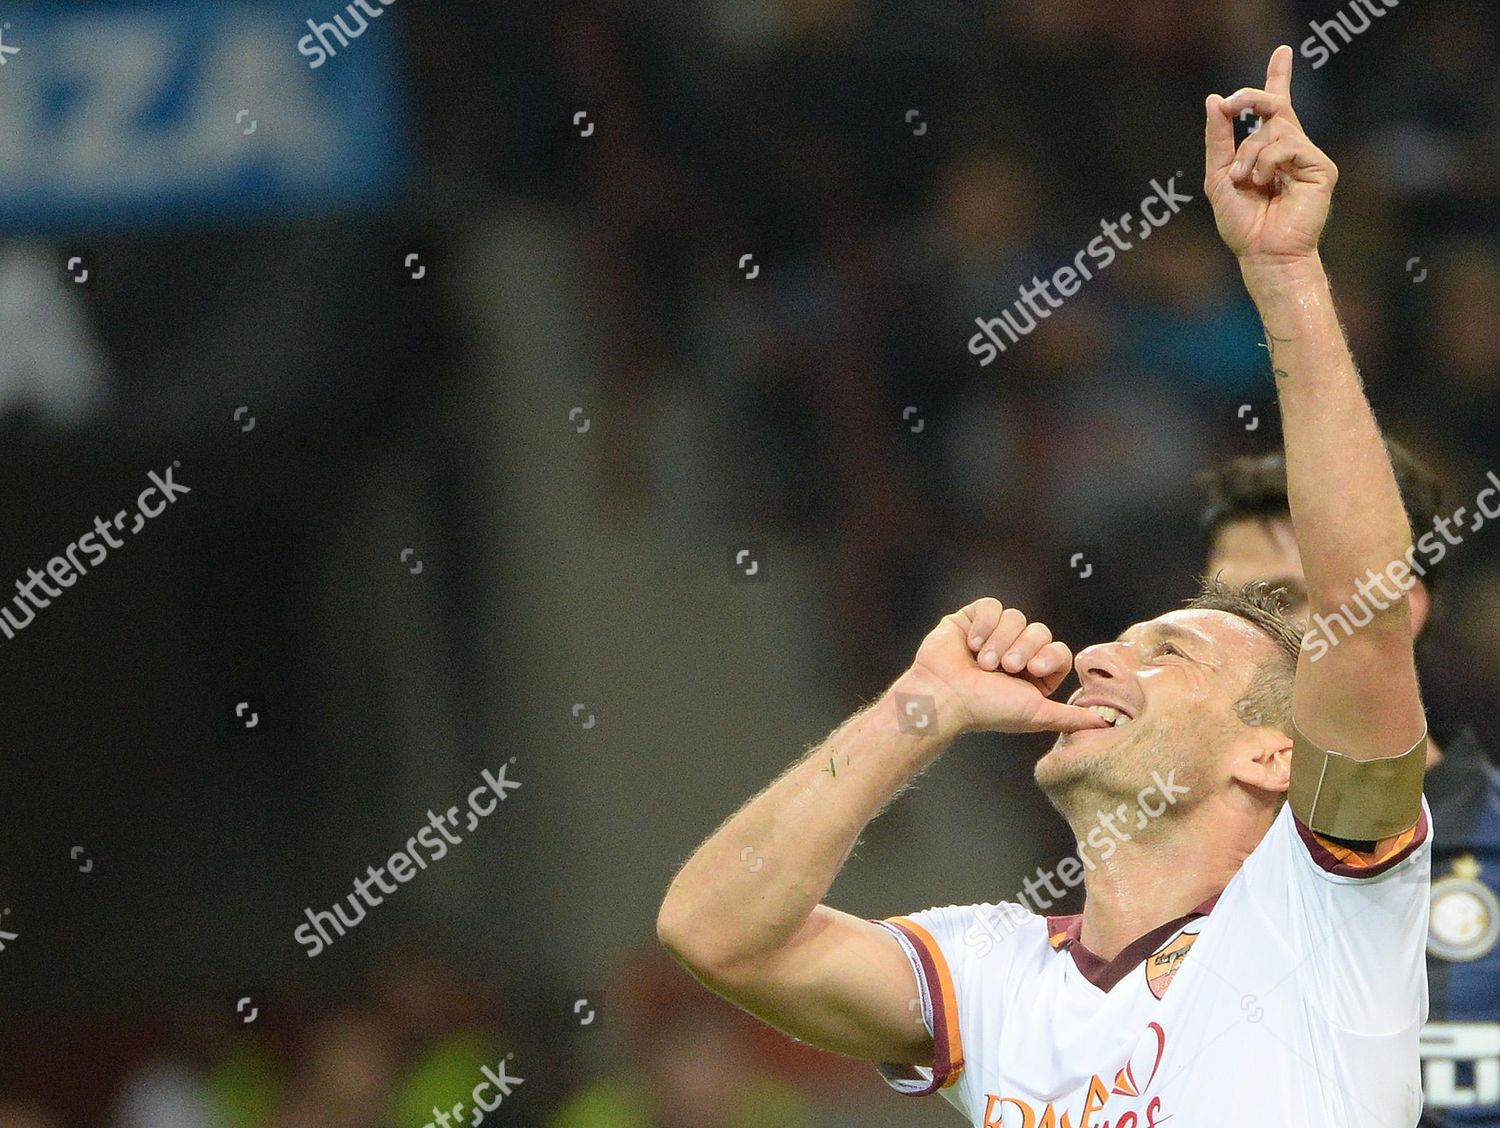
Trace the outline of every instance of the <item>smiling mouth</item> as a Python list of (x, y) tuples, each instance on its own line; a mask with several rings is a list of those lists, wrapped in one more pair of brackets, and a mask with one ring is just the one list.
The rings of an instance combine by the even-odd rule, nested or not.
[(1119, 727), (1129, 724), (1132, 719), (1129, 715), (1116, 708), (1106, 705), (1095, 704), (1084, 707), (1109, 722), (1112, 727)]

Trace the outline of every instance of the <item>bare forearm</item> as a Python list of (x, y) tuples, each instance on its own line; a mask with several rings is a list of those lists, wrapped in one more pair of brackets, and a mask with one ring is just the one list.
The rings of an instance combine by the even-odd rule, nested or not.
[(1412, 655), (1411, 615), (1401, 572), (1412, 537), (1390, 462), (1338, 320), (1322, 265), (1315, 256), (1294, 265), (1269, 269), (1241, 266), (1265, 325), (1282, 412), (1289, 507), (1307, 581), (1312, 627), (1320, 642), (1304, 647), (1294, 690), (1298, 723), (1312, 740), (1360, 759), (1399, 755), (1421, 734), (1423, 720)]
[(1246, 285), (1260, 312), (1265, 327), (1282, 414), (1290, 507), (1314, 611), (1332, 612), (1349, 600), (1358, 582), (1402, 559), (1410, 545), (1410, 530), (1386, 452), (1339, 322), (1323, 266), (1315, 255), (1291, 265), (1242, 267)]
[(672, 882), (659, 914), (658, 931), (663, 941), (688, 963), (725, 966), (777, 950), (792, 939), (824, 898), (867, 823), (917, 774), (942, 752), (950, 737), (940, 732), (935, 710), (926, 728), (901, 731), (895, 692), (933, 692), (910, 681), (909, 675), (867, 708), (851, 717), (808, 755), (737, 812), (694, 853)]

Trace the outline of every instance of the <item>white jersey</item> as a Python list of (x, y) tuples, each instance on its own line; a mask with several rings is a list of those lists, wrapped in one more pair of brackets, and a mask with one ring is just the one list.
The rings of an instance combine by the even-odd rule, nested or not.
[(1427, 1012), (1425, 965), (1430, 863), (1429, 813), (1424, 800), (1422, 817), (1413, 829), (1364, 854), (1328, 842), (1308, 831), (1286, 806), (1221, 894), (1185, 917), (1161, 926), (1106, 962), (1079, 943), (1081, 917), (1040, 917), (1015, 904), (943, 907), (879, 922), (896, 934), (911, 960), (935, 1050), (933, 1067), (879, 1066), (890, 1085), (912, 1096), (939, 1091), (977, 1128), (1231, 1128), (1235, 1126), (1413, 1128), (1421, 1108), (1418, 1034)]

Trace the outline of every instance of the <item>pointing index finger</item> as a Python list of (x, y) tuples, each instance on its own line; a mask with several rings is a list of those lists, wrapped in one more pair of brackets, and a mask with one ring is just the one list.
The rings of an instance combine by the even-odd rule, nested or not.
[(1265, 89), (1269, 92), (1290, 99), (1290, 86), (1293, 63), (1293, 52), (1291, 47), (1287, 45), (1277, 46), (1268, 63)]

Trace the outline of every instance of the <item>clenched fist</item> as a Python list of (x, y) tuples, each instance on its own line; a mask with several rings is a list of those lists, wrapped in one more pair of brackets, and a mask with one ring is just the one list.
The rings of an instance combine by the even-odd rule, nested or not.
[(1045, 624), (1028, 621), (1023, 613), (988, 596), (944, 617), (922, 642), (905, 680), (909, 686), (928, 685), (941, 690), (952, 716), (950, 731), (988, 730), (1014, 733), (1044, 731), (1068, 732), (1109, 726), (1097, 713), (1050, 699), (1072, 669), (1073, 655), (1067, 646), (1054, 640)]

